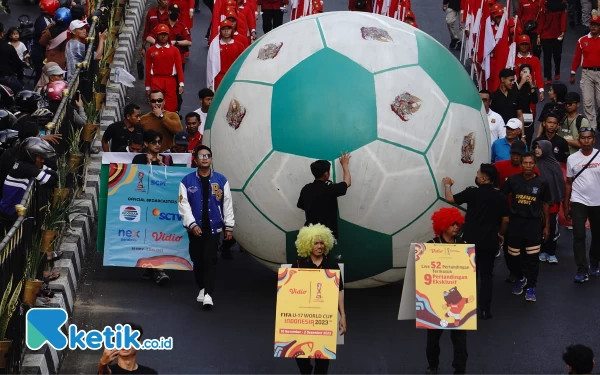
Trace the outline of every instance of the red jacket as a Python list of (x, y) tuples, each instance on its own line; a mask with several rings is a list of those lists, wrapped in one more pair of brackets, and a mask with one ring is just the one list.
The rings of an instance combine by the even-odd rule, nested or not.
[(147, 38), (158, 24), (168, 24), (169, 20), (168, 11), (166, 10), (161, 14), (157, 6), (156, 8), (151, 8), (147, 13), (145, 25), (143, 35), (143, 41)]
[(554, 12), (550, 12), (544, 9), (544, 11), (540, 13), (540, 16), (538, 22), (540, 34), (541, 39), (555, 39), (557, 38), (566, 31), (566, 21), (567, 15), (566, 11)]
[[(172, 41), (182, 40), (191, 41), (191, 34), (189, 29), (180, 21), (176, 21), (174, 26), (172, 26), (169, 21), (165, 24), (169, 27), (169, 40)], [(189, 47), (176, 46), (182, 55), (186, 52), (189, 52)], [(153, 30), (150, 34), (156, 41), (158, 36), (157, 36)]]
[(527, 22), (533, 20), (537, 20), (537, 28), (531, 31), (534, 33), (538, 34), (540, 26), (539, 18), (542, 14), (542, 0), (521, 0), (517, 12), (518, 17), (521, 24), (524, 27)]
[(571, 68), (571, 74), (575, 74), (580, 65), (584, 68), (600, 68), (600, 52), (600, 36), (592, 39), (591, 34), (587, 34), (579, 39), (576, 45), (573, 61)]
[(163, 47), (154, 45), (149, 48), (146, 53), (146, 87), (150, 87), (152, 78), (154, 76), (172, 76), (177, 75), (180, 83), (184, 83), (184, 75), (182, 65), (181, 55), (178, 49), (170, 45)]

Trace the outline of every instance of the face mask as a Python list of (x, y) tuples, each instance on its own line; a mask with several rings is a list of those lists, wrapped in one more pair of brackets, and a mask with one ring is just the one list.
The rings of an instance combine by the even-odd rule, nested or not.
[(169, 19), (172, 21), (177, 21), (178, 19), (179, 14), (177, 13), (173, 13), (169, 14)]

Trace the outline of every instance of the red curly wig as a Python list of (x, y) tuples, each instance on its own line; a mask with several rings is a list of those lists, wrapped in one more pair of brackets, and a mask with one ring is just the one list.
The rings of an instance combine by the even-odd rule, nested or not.
[(434, 213), (431, 218), (433, 225), (433, 229), (435, 236), (439, 236), (449, 227), (453, 224), (456, 223), (462, 226), (464, 223), (464, 217), (457, 208), (453, 207), (446, 208), (442, 208)]

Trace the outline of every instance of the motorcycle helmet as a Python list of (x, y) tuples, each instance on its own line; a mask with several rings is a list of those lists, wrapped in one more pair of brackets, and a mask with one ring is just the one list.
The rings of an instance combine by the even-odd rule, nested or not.
[(41, 12), (49, 15), (52, 17), (54, 16), (56, 11), (60, 6), (60, 4), (58, 0), (41, 0), (39, 3), (39, 7)]
[(23, 90), (18, 93), (15, 100), (15, 104), (18, 109), (23, 112), (30, 114), (34, 112), (39, 108), (39, 104), (41, 100), (41, 96), (33, 91), (27, 90)]
[(68, 84), (66, 81), (60, 80), (59, 81), (55, 81), (50, 83), (47, 85), (46, 94), (48, 100), (53, 101), (58, 101), (62, 100), (62, 96), (63, 90), (68, 88)]
[(17, 119), (16, 118), (13, 114), (6, 110), (0, 110), (0, 130), (3, 131), (9, 129), (10, 129), (17, 123)]
[(46, 141), (40, 138), (36, 137), (29, 137), (22, 142), (19, 147), (19, 160), (34, 163), (37, 156), (39, 156), (45, 159), (50, 159), (56, 155), (54, 148)]
[(0, 83), (0, 107), (6, 109), (11, 110), (14, 108), (15, 104), (15, 97), (13, 92), (8, 86), (2, 85)]
[(36, 123), (39, 127), (45, 127), (45, 125), (49, 122), (51, 122), (54, 116), (53, 112), (45, 108), (40, 108), (30, 115), (30, 119)]
[(69, 26), (72, 20), (70, 9), (61, 7), (57, 9), (54, 15), (54, 21), (56, 25), (63, 26)]
[(65, 8), (70, 9), (72, 5), (72, 1), (70, 0), (59, 0), (59, 4), (61, 8)]
[(18, 131), (14, 130), (4, 130), (0, 131), (0, 151), (4, 151), (14, 146), (18, 140)]

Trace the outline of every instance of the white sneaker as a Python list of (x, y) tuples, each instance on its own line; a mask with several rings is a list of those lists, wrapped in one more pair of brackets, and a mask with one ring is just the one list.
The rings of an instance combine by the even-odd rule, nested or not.
[(205, 296), (204, 289), (201, 289), (197, 297), (197, 302), (203, 302), (205, 298)]
[(205, 294), (204, 297), (203, 302), (203, 306), (205, 307), (209, 306), (213, 306), (213, 302), (212, 298), (209, 294)]

